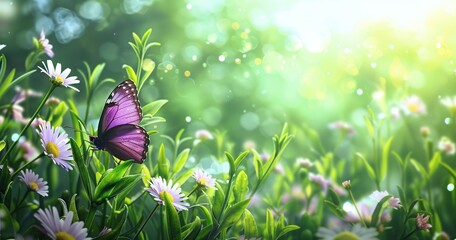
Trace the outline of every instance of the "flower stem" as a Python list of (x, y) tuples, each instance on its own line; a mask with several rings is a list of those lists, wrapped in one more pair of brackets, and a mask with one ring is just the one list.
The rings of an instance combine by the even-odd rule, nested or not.
[(202, 185), (198, 185), (186, 196), (189, 197), (195, 192), (202, 187), (200, 186)]
[(88, 214), (85, 220), (85, 222), (87, 229), (89, 229), (90, 232), (91, 226), (95, 217), (96, 210), (97, 208), (95, 203), (91, 203), (90, 205), (90, 209)]
[(21, 137), (29, 127), (40, 111), (53, 91), (57, 86), (53, 84), (52, 84), (48, 91), (39, 105), (37, 109), (30, 119), (26, 126), (25, 126), (19, 134), (19, 135), (16, 141), (14, 141), (12, 145), (8, 148), (7, 152), (5, 153), (0, 161), (0, 165), (2, 165), (5, 160), (14, 147), (16, 146)]
[(20, 209), (20, 207), (31, 191), (27, 188), (27, 192), (25, 193), (23, 198), (21, 200), (11, 212), (10, 214), (12, 215), (12, 214), (16, 212), (16, 210)]
[(417, 231), (418, 231), (418, 228), (415, 228), (415, 229), (405, 236), (406, 237), (401, 238), (401, 240), (404, 240), (408, 238), (412, 235)]
[(359, 217), (360, 221), (363, 225), (363, 226), (367, 228), (368, 227), (361, 214), (360, 213), (359, 209), (358, 208), (355, 200), (351, 190), (347, 190), (349, 194), (350, 198), (357, 213)]
[(44, 156), (44, 153), (41, 153), (41, 154), (37, 156), (37, 157), (30, 161), (29, 161), (25, 164), (20, 167), (13, 173), (11, 178), (14, 179), (20, 172), (20, 171), (24, 169), (31, 164), (40, 158)]
[(159, 205), (158, 202), (156, 205), (147, 218), (148, 219), (145, 219), (141, 225), (141, 226), (137, 232), (135, 234), (133, 238), (134, 239), (136, 239), (139, 235), (147, 223), (153, 215), (157, 209)]

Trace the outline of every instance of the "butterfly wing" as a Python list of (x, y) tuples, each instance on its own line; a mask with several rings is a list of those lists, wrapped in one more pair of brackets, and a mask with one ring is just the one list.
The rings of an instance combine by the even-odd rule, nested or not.
[(148, 150), (149, 141), (149, 137), (145, 129), (139, 126), (131, 124), (124, 124), (122, 125), (116, 126), (109, 129), (103, 136), (102, 140), (104, 145), (104, 149), (110, 153), (114, 156), (121, 160), (127, 160), (132, 159), (138, 163), (142, 163), (146, 157)]
[(125, 124), (129, 124), (138, 125), (142, 118), (142, 111), (139, 102), (136, 87), (132, 80), (126, 80), (119, 84), (112, 92), (106, 101), (98, 127), (98, 132), (99, 136), (103, 135), (105, 132), (114, 127)]

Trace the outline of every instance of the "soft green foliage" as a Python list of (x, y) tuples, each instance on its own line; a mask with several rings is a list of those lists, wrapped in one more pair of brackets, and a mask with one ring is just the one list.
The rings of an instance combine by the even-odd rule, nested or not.
[[(361, 224), (363, 230), (372, 227), (381, 239), (430, 239), (441, 231), (456, 235), (454, 227), (456, 165), (454, 159), (456, 116), (455, 87), (448, 83), (454, 76), (454, 39), (446, 24), (427, 30), (429, 34), (413, 35), (403, 40), (395, 29), (380, 23), (353, 34), (314, 32), (283, 30), (274, 19), (263, 20), (269, 3), (225, 1), (189, 2), (148, 2), (143, 6), (99, 0), (80, 3), (45, 3), (43, 8), (31, 4), (38, 17), (34, 30), (47, 19), (57, 26), (47, 30), (56, 54), (52, 61), (73, 69), (70, 73), (80, 80), (79, 93), (51, 84), (47, 75), (39, 72), (37, 65), (48, 58), (41, 39), (23, 40), (35, 31), (19, 20), (16, 32), (0, 35), (9, 37), (0, 57), (0, 238), (45, 238), (46, 234), (34, 215), (38, 210), (54, 205), (62, 216), (73, 211), (73, 222), (82, 221), (90, 238), (102, 239), (316, 239), (326, 227), (336, 229)], [(131, 79), (137, 86), (142, 115), (139, 125), (145, 128), (151, 140), (144, 164), (120, 160), (105, 151), (98, 151), (88, 136), (98, 134), (97, 125), (108, 94), (121, 80)], [(69, 134), (67, 149), (71, 151), (73, 170), (66, 171), (57, 166), (47, 151), (54, 146), (40, 146), (38, 117)], [(83, 23), (80, 34), (73, 34), (74, 40), (64, 40), (58, 11), (66, 11)], [(48, 196), (42, 196), (19, 178), (25, 169), (33, 170), (49, 187)], [(168, 189), (153, 197), (152, 179), (162, 177), (189, 206), (178, 210), (179, 199)], [(430, 231), (417, 229), (416, 220), (419, 213), (429, 217)], [(52, 97), (59, 97), (57, 105), (45, 103)], [(97, 10), (101, 11), (97, 20), (87, 9)], [(207, 176), (195, 176), (195, 169), (203, 170)], [(449, 22), (454, 22), (454, 16), (445, 15)], [(341, 187), (345, 180), (350, 180), (349, 186)], [(430, 106), (423, 110), (420, 101)], [(374, 200), (373, 192), (383, 197)]]

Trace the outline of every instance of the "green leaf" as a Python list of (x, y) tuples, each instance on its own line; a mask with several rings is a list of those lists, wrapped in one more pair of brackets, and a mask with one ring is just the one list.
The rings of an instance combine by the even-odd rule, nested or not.
[(132, 35), (135, 42), (136, 46), (141, 47), (142, 47), (142, 42), (138, 35), (137, 34), (133, 32)]
[(222, 206), (224, 201), (225, 195), (223, 189), (218, 182), (216, 182), (216, 186), (217, 190), (214, 193), (213, 201), (212, 203), (212, 207), (213, 215), (219, 217), (222, 210)]
[(335, 205), (339, 206), (340, 204), (340, 200), (339, 196), (333, 189), (329, 188), (328, 191), (328, 199), (330, 199)]
[(244, 197), (248, 191), (248, 178), (246, 173), (242, 170), (241, 170), (237, 176), (236, 179), (233, 191), (235, 199), (235, 202), (239, 202), (244, 199)]
[(71, 109), (70, 111), (70, 115), (74, 130), (74, 135), (77, 145), (83, 145), (84, 150), (86, 145), (84, 139), (84, 135), (85, 135), (82, 130), (82, 121), (79, 117), (77, 113), (75, 110), (77, 111), (76, 107), (72, 101), (70, 101), (69, 104)]
[(266, 218), (265, 235), (265, 239), (275, 239), (275, 223), (272, 211), (269, 209), (267, 209)]
[(13, 80), (11, 84), (13, 85), (16, 84), (25, 79), (29, 76), (35, 72), (36, 72), (36, 70), (33, 70), (29, 71), (25, 73)]
[(247, 209), (245, 209), (244, 214), (244, 223), (243, 228), (244, 226), (244, 231), (245, 239), (249, 239), (259, 237), (259, 235), (257, 225), (255, 220), (253, 216), (249, 210)]
[(1, 170), (0, 168), (0, 192), (5, 194), (10, 187), (12, 183), (11, 179), (11, 175), (6, 161), (5, 161), (3, 166)]
[(284, 227), (280, 232), (276, 238), (277, 239), (278, 239), (283, 236), (289, 232), (300, 229), (300, 227), (296, 225), (288, 225)]
[(206, 206), (201, 205), (197, 205), (197, 207), (203, 212), (205, 219), (204, 217), (205, 223), (205, 225), (212, 225), (213, 223), (212, 216), (209, 210)]
[(89, 201), (93, 199), (93, 194), (92, 183), (89, 174), (87, 166), (84, 164), (84, 160), (80, 151), (79, 147), (76, 142), (73, 138), (70, 138), (70, 143), (74, 160), (76, 164), (79, 171), (80, 177), (83, 185), (89, 197)]
[(185, 171), (182, 175), (177, 178), (175, 182), (180, 184), (180, 185), (184, 184), (187, 180), (187, 179), (191, 177), (194, 171), (193, 167), (192, 169), (189, 169)]
[(14, 77), (15, 73), (15, 69), (12, 69), (11, 71), (3, 81), (2, 85), (0, 87), (0, 96), (4, 96), (3, 95), (9, 87), (13, 86), (12, 85), (11, 83)]
[(423, 177), (426, 179), (429, 179), (429, 176), (426, 170), (419, 162), (414, 159), (411, 159), (411, 163), (419, 173)]
[(373, 180), (375, 181), (376, 180), (376, 176), (374, 171), (370, 164), (369, 163), (364, 157), (361, 153), (356, 153), (355, 155), (358, 159), (362, 160), (365, 165), (367, 171), (369, 175), (372, 179)]
[(382, 158), (380, 172), (379, 180), (382, 181), (386, 175), (388, 170), (389, 155), (391, 146), (393, 139), (393, 137), (390, 137), (384, 145), (383, 148), (382, 154)]
[(94, 89), (93, 92), (97, 92), (100, 87), (105, 84), (109, 83), (113, 83), (117, 82), (113, 79), (111, 78), (107, 78), (102, 80), (100, 80), (102, 81), (98, 83)]
[(106, 234), (95, 239), (100, 240), (120, 239), (119, 236), (122, 230), (123, 226), (125, 226), (128, 214), (128, 208), (125, 204), (122, 210), (114, 212), (115, 216), (111, 218), (110, 224), (114, 224), (108, 226), (112, 226), (110, 231)]
[(387, 195), (380, 200), (376, 206), (372, 215), (370, 226), (373, 227), (377, 226), (377, 225), (379, 218), (381, 215), (384, 208), (384, 203), (389, 200), (392, 196), (393, 195)]
[(174, 240), (182, 239), (181, 236), (181, 227), (178, 214), (177, 211), (172, 203), (173, 203), (171, 194), (165, 191), (163, 195), (164, 199), (166, 215), (168, 227), (168, 233), (169, 239)]
[(344, 219), (346, 212), (341, 208), (337, 205), (330, 201), (326, 200), (324, 200), (324, 202), (329, 208), (333, 214), (337, 217), (341, 219)]
[(169, 178), (169, 162), (166, 157), (164, 144), (161, 144), (159, 149), (158, 160), (158, 175), (162, 176), (163, 178), (168, 180)]
[[(125, 161), (113, 169), (109, 169), (104, 173), (95, 189), (94, 196), (94, 200), (98, 205), (103, 201), (113, 196), (111, 193), (115, 189), (117, 184), (126, 185), (125, 180), (122, 181), (123, 177), (132, 165), (134, 161)], [(128, 178), (129, 181), (134, 180), (129, 178)], [(138, 176), (133, 176), (134, 178)]]
[(250, 201), (250, 198), (249, 198), (235, 204), (228, 208), (225, 213), (220, 225), (220, 229), (226, 229), (230, 227), (238, 221), (244, 212), (244, 211), (247, 207)]
[(182, 238), (186, 240), (192, 240), (197, 239), (198, 236), (201, 230), (201, 226), (202, 226), (200, 218), (197, 215), (194, 221), (193, 221), (188, 229), (182, 233)]
[(51, 122), (53, 126), (59, 126), (62, 124), (64, 115), (68, 111), (68, 107), (66, 103), (63, 101), (61, 101), (55, 109), (53, 109), (50, 121)]
[(143, 176), (142, 179), (144, 186), (148, 187), (149, 186), (149, 182), (151, 178), (151, 176), (150, 172), (148, 168), (145, 164), (141, 164), (140, 167), (141, 165), (141, 172)]
[(235, 160), (234, 162), (235, 164), (236, 170), (242, 162), (249, 153), (249, 151), (245, 151), (240, 154), (239, 155)]
[(103, 70), (105, 66), (105, 63), (100, 63), (102, 64), (98, 64), (93, 70), (92, 73), (91, 73), (89, 78), (92, 85), (97, 86), (98, 81)]
[(148, 42), (149, 37), (152, 32), (152, 30), (150, 27), (143, 35), (140, 41), (141, 41), (141, 42), (143, 46), (147, 44), (146, 43)]
[(173, 173), (175, 174), (179, 172), (184, 166), (188, 159), (189, 153), (190, 153), (190, 149), (189, 148), (185, 148), (176, 158), (176, 161), (173, 168)]
[(138, 84), (138, 82), (137, 77), (135, 72), (131, 66), (125, 64), (124, 66), (123, 64), (123, 67), (126, 71), (128, 78), (132, 80), (137, 86)]
[(235, 163), (234, 159), (230, 153), (226, 152), (225, 151), (225, 156), (227, 157), (229, 164), (229, 176), (233, 176), (236, 170)]
[(115, 185), (109, 193), (109, 195), (105, 198), (108, 199), (118, 195), (122, 195), (122, 200), (124, 200), (125, 196), (135, 187), (140, 180), (141, 180), (142, 176), (141, 174), (134, 174), (136, 175), (132, 175), (126, 176), (120, 179)]
[(135, 53), (135, 54), (139, 60), (140, 57), (140, 51), (137, 46), (133, 43), (132, 42), (128, 42), (128, 43), (132, 48)]
[(74, 194), (71, 199), (70, 202), (69, 210), (73, 212), (74, 213), (73, 218), (73, 222), (79, 221), (78, 210), (77, 212), (76, 202), (76, 198), (77, 194)]
[(1, 140), (0, 143), (0, 151), (2, 151), (6, 145), (6, 142), (3, 140)]
[(408, 210), (407, 214), (406, 219), (412, 217), (413, 209), (415, 206), (417, 204), (423, 201), (421, 200), (423, 199), (416, 199), (413, 201), (412, 202), (409, 207)]
[(432, 177), (433, 173), (434, 174), (441, 162), (441, 155), (439, 151), (435, 152), (433, 156), (431, 161), (429, 163), (429, 177)]
[(407, 204), (406, 197), (405, 193), (401, 186), (397, 185), (397, 187), (400, 199), (400, 202), (403, 208), (405, 209), (407, 208)]
[(259, 155), (255, 153), (254, 156), (254, 164), (255, 174), (258, 180), (259, 179), (260, 179), (263, 174), (262, 169), (263, 169), (263, 165), (262, 161), (259, 156)]
[(375, 132), (373, 124), (371, 120), (368, 116), (365, 116), (365, 121), (368, 132), (371, 138), (374, 138), (375, 136)]
[(149, 43), (145, 46), (144, 51), (146, 51), (151, 47), (156, 46), (160, 46), (162, 45), (158, 42), (153, 42)]
[(401, 166), (402, 168), (404, 164), (404, 160), (402, 160), (402, 157), (396, 152), (391, 153), (393, 154), (393, 157), (394, 155), (396, 159)]
[(440, 162), (441, 165), (451, 174), (453, 178), (456, 178), (456, 171), (450, 166), (443, 162)]
[(154, 116), (162, 107), (164, 105), (168, 102), (168, 100), (162, 99), (151, 102), (143, 107), (142, 108), (144, 115), (149, 115)]

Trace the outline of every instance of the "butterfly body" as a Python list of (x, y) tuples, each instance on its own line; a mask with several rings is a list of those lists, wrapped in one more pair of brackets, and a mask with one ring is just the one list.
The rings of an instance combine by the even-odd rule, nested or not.
[(130, 80), (125, 80), (114, 89), (106, 101), (100, 120), (98, 127), (98, 136), (89, 136), (97, 150), (106, 150), (114, 156), (121, 160), (127, 160), (132, 159), (138, 163), (142, 163), (146, 157), (149, 143), (149, 137), (145, 129), (138, 125), (142, 118), (142, 112), (137, 95), (137, 90), (135, 84)]

